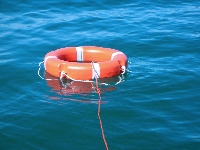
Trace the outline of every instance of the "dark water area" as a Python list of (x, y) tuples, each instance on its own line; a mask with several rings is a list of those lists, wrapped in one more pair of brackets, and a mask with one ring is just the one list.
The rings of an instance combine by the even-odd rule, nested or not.
[[(100, 85), (101, 95), (101, 117), (105, 135), (109, 149), (136, 149), (140, 150), (171, 149), (200, 149), (200, 45), (200, 1), (185, 1), (134, 1), (130, 0), (120, 1), (92, 1), (88, 0), (64, 1), (41, 1), (17, 0), (15, 1), (0, 1), (0, 84), (0, 150), (13, 149), (105, 149), (98, 118), (98, 106), (99, 96), (92, 88), (90, 83), (66, 81), (64, 86), (57, 80), (43, 80), (38, 75), (39, 62), (42, 62), (46, 53), (63, 47), (92, 46), (97, 46), (116, 49), (126, 54), (129, 60), (128, 69), (132, 72), (126, 72), (123, 81), (117, 84), (121, 78), (117, 77), (100, 80), (110, 85)], [(40, 75), (47, 79), (54, 78), (46, 73), (41, 66)]]

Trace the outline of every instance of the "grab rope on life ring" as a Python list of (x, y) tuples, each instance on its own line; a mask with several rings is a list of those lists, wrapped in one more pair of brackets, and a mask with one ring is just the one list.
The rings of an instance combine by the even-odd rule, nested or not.
[(106, 48), (91, 46), (84, 46), (82, 47), (69, 47), (58, 49), (54, 51), (47, 53), (44, 59), (44, 67), (46, 71), (47, 72), (52, 75), (56, 77), (61, 77), (65, 76), (70, 79), (75, 80), (90, 80), (96, 78), (105, 78), (110, 77), (117, 76), (121, 74), (124, 74), (127, 67), (128, 62), (127, 58), (125, 54), (117, 50)]

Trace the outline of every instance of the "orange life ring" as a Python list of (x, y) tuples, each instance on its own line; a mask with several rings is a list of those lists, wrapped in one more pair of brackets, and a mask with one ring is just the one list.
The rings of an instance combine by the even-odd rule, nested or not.
[(95, 78), (95, 77), (99, 78), (103, 78), (115, 76), (119, 75), (124, 72), (127, 67), (127, 58), (125, 54), (117, 50), (106, 48), (91, 46), (84, 46), (82, 47), (69, 47), (58, 49), (54, 51), (47, 53), (44, 59), (44, 66), (46, 71), (50, 74), (56, 77), (60, 77), (62, 72), (66, 73), (69, 78), (76, 80), (90, 80)]

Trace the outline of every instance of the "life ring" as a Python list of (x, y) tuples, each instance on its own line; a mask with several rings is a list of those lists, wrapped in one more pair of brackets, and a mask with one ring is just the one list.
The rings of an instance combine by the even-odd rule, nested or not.
[(52, 51), (46, 54), (44, 60), (44, 67), (46, 71), (47, 72), (52, 75), (56, 77), (61, 77), (61, 73), (64, 72), (67, 76), (67, 77), (72, 79), (75, 80), (90, 80), (96, 78), (104, 78), (116, 76), (121, 75), (119, 74), (124, 73), (128, 63), (127, 62), (128, 60), (125, 54), (117, 50), (106, 48), (91, 46), (83, 46), (81, 47), (71, 47), (61, 48), (54, 51)]

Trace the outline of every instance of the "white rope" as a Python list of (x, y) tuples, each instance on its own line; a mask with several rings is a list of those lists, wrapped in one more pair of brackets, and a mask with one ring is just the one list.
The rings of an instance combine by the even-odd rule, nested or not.
[(125, 74), (126, 71), (132, 73), (132, 71), (127, 69), (125, 66), (121, 66), (123, 67), (120, 69), (122, 69), (122, 73), (120, 74)]
[(126, 70), (126, 68), (127, 67), (123, 66), (121, 67), (122, 71), (121, 75), (122, 73), (122, 75), (125, 74)]
[(102, 85), (109, 85), (111, 84), (103, 83), (99, 83)]
[(100, 78), (100, 67), (98, 63), (94, 63), (94, 61), (91, 62), (92, 68), (92, 79), (99, 78)]
[[(62, 81), (63, 76), (64, 77), (65, 76), (70, 79), (74, 81), (81, 82), (93, 82), (94, 84), (94, 81), (88, 80), (76, 80), (67, 75), (64, 71), (62, 71), (60, 76), (60, 80), (63, 86), (64, 85), (66, 84)], [(116, 85), (124, 81), (124, 76), (120, 77), (121, 76), (118, 76), (119, 80), (117, 83), (114, 84)], [(108, 86), (111, 84), (104, 83), (100, 83), (100, 85), (104, 85)]]
[(38, 66), (39, 64), (38, 75), (41, 79), (45, 79), (40, 75), (41, 64), (45, 62), (43, 61), (41, 62), (39, 62)]
[(85, 82), (94, 82), (90, 80), (78, 80), (74, 79), (66, 74), (64, 71), (62, 71), (60, 77), (61, 82), (62, 80), (61, 79), (65, 76), (70, 79), (74, 81)]
[(124, 81), (123, 80), (119, 75), (118, 78), (119, 76), (119, 81), (114, 85), (116, 85)]
[(43, 61), (38, 64), (39, 65), (38, 74), (39, 77), (44, 80), (59, 80), (57, 79), (47, 79), (43, 78), (40, 74), (41, 64), (45, 62)]

